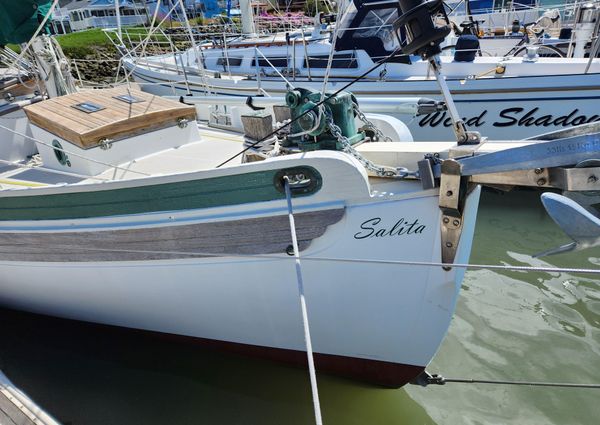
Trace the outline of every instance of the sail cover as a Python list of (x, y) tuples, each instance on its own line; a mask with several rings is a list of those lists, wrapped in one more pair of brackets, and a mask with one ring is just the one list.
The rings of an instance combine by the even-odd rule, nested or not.
[[(50, 9), (52, 0), (0, 0), (0, 45), (3, 46), (9, 43), (13, 43), (17, 44), (26, 42), (31, 38)], [(49, 31), (46, 27), (45, 31)], [(46, 22), (49, 24), (50, 20)]]
[[(398, 41), (393, 30), (393, 24), (397, 19), (400, 13), (398, 0), (353, 0), (344, 5), (344, 13), (338, 25), (338, 37), (335, 48), (338, 51), (358, 49), (364, 50), (375, 61), (382, 59), (394, 51), (398, 46)], [(391, 60), (397, 62), (410, 63), (408, 57), (399, 55)]]

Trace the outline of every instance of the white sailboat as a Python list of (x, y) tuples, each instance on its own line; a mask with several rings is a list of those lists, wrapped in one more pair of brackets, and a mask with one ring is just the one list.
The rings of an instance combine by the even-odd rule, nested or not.
[[(271, 96), (283, 96), (289, 85), (322, 90), (324, 76), (328, 75), (327, 89), (335, 91), (359, 76), (365, 76), (351, 88), (359, 100), (370, 97), (391, 97), (395, 98), (419, 96), (441, 98), (439, 88), (427, 62), (416, 56), (396, 56), (381, 66), (374, 68), (376, 63), (391, 54), (398, 46), (392, 25), (398, 15), (398, 2), (360, 2), (360, 6), (350, 2), (334, 41), (316, 35), (312, 38), (294, 38), (286, 43), (264, 46), (236, 44), (223, 48), (192, 49), (177, 55), (170, 54), (146, 57), (125, 56), (122, 61), (143, 90), (160, 95), (221, 95), (246, 96), (266, 93)], [(470, 126), (494, 139), (517, 139), (600, 119), (596, 106), (600, 98), (600, 64), (599, 59), (538, 57), (534, 48), (529, 56), (517, 57), (476, 57), (475, 53), (467, 60), (457, 60), (452, 56), (440, 56), (444, 73), (460, 114)], [(445, 140), (452, 136), (450, 117), (443, 111), (420, 116), (395, 115), (407, 124), (415, 140)], [(332, 61), (329, 67), (329, 56), (333, 48)]]
[[(464, 271), (472, 241), (481, 182), (498, 179), (510, 184), (513, 171), (517, 180), (539, 186), (539, 169), (548, 176), (545, 186), (580, 190), (597, 189), (597, 183), (581, 177), (597, 169), (567, 167), (600, 154), (600, 127), (592, 125), (536, 141), (522, 141), (505, 150), (498, 145), (371, 143), (355, 128), (351, 94), (342, 92), (313, 103), (321, 95), (306, 91), (292, 92), (286, 97), (294, 119), (290, 131), (260, 161), (240, 162), (240, 143), (219, 131), (200, 136), (193, 107), (127, 88), (79, 92), (45, 100), (25, 107), (40, 158), (26, 170), (13, 169), (0, 173), (0, 305), (73, 319), (183, 336), (218, 347), (304, 364), (305, 345), (294, 263), (300, 258), (316, 363), (319, 369), (388, 386), (401, 386), (419, 375), (437, 351), (451, 320)], [(450, 106), (458, 137), (465, 127)], [(434, 53), (429, 42), (416, 49)]]

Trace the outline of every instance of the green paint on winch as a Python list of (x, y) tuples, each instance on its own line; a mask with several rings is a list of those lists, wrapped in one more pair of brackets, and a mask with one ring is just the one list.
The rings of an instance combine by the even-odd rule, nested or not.
[(0, 221), (15, 220), (41, 220), (85, 218), (169, 211), (197, 209), (269, 201), (285, 198), (280, 180), (284, 174), (294, 176), (301, 174), (312, 180), (313, 184), (293, 191), (293, 196), (304, 196), (316, 193), (322, 187), (322, 177), (316, 169), (306, 166), (278, 169), (194, 180), (107, 190), (98, 189), (80, 192), (23, 196), (0, 197)]

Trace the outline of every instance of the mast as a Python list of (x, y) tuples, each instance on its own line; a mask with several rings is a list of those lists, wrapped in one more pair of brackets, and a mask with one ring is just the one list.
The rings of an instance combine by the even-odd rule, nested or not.
[(122, 35), (121, 22), (120, 7), (119, 0), (115, 0), (115, 9), (117, 24), (117, 31), (119, 39), (122, 43)]
[(251, 3), (251, 0), (240, 0), (239, 2), (241, 15), (242, 19), (242, 34), (249, 36), (256, 36), (256, 31), (254, 21), (254, 16)]

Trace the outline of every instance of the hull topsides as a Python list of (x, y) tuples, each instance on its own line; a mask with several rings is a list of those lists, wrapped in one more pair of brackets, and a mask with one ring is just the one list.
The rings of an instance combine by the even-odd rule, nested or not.
[[(600, 72), (580, 75), (535, 75), (531, 76), (477, 79), (449, 79), (448, 83), (459, 113), (469, 129), (479, 131), (491, 140), (518, 140), (555, 130), (600, 120), (597, 106), (600, 99)], [(419, 96), (441, 100), (439, 88), (435, 79), (423, 80), (419, 78), (394, 80), (389, 78), (385, 80), (358, 81), (348, 88), (360, 101), (361, 97), (412, 97)], [(416, 141), (454, 140), (449, 114), (444, 111), (414, 117), (410, 114), (389, 112), (387, 105), (381, 112), (402, 120), (408, 127)], [(187, 84), (169, 81), (176, 76), (137, 67), (133, 75), (144, 91), (166, 96), (183, 95), (190, 91), (195, 95), (201, 95), (206, 92), (205, 81), (191, 75)], [(230, 80), (218, 78), (207, 78), (213, 95), (253, 96), (257, 94), (257, 80)], [(261, 77), (260, 87), (273, 96), (284, 96), (287, 90), (285, 82), (272, 78)], [(295, 81), (295, 85), (316, 90), (322, 90), (322, 81)], [(328, 90), (334, 91), (346, 85), (350, 79), (328, 82)]]
[[(67, 318), (192, 337), (209, 344), (303, 364), (304, 341), (293, 262), (287, 251), (291, 242), (284, 199), (279, 196), (275, 199), (159, 212), (150, 211), (124, 215), (0, 221), (0, 303), (5, 306)], [(398, 192), (371, 196), (363, 173), (354, 161), (339, 154), (327, 153), (324, 158), (285, 159), (205, 172), (217, 184), (214, 174), (230, 175), (239, 170), (265, 170), (303, 165), (313, 167), (322, 176), (321, 187), (312, 194), (294, 197), (307, 303), (318, 368), (389, 386), (401, 386), (416, 376), (431, 360), (448, 329), (463, 273), (460, 269), (382, 263), (376, 261), (440, 261), (440, 216), (436, 191), (419, 191), (418, 183), (399, 182)], [(465, 210), (465, 227), (457, 261), (468, 260), (478, 200), (477, 190), (471, 194)], [(108, 184), (92, 186), (117, 191)], [(333, 260), (371, 259), (375, 262)], [(71, 213), (82, 215), (76, 204)], [(79, 199), (71, 192), (69, 199)]]

